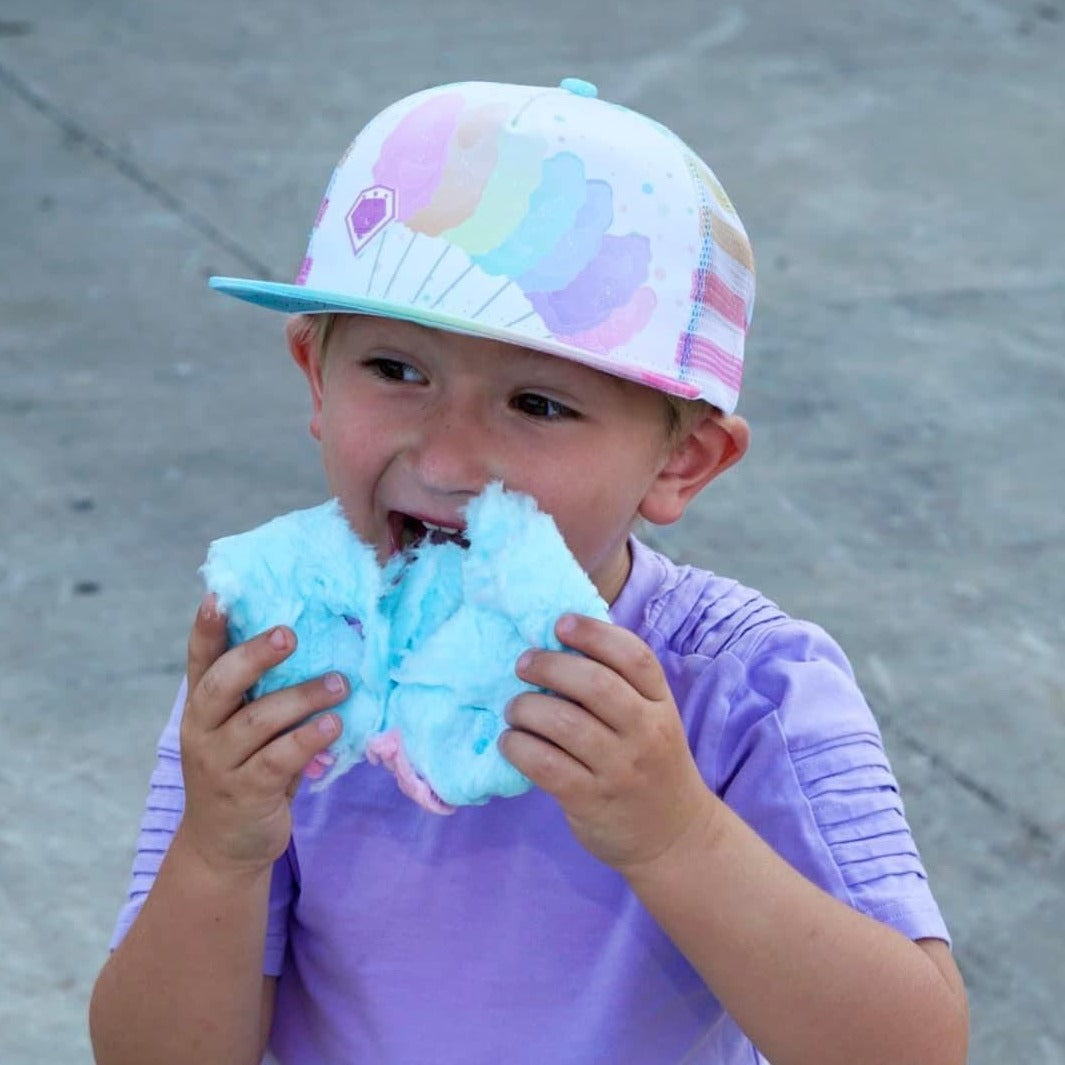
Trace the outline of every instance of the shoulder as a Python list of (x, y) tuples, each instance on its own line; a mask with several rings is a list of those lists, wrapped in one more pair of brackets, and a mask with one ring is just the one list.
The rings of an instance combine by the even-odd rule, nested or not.
[(804, 755), (845, 738), (880, 747), (879, 731), (846, 656), (837, 641), (816, 623), (790, 616), (765, 595), (738, 582), (692, 566), (679, 565), (635, 540), (632, 578), (612, 611), (615, 621), (632, 629), (654, 649), (667, 675), (692, 739), (698, 737), (712, 746), (717, 772), (727, 778), (733, 758), (743, 758), (753, 743), (771, 745), (785, 761), (802, 760)]
[(632, 538), (633, 564), (630, 578), (611, 611), (613, 621), (631, 629), (654, 646), (659, 653), (715, 659), (725, 654), (746, 664), (793, 647), (796, 654), (823, 653), (846, 663), (838, 646), (818, 625), (790, 616), (764, 594), (737, 581), (691, 565), (681, 565)]

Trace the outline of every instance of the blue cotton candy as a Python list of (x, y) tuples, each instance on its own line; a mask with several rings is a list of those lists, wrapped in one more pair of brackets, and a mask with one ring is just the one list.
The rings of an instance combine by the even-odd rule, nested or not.
[(351, 693), (335, 710), (343, 721), (342, 735), (330, 749), (334, 762), (317, 786), (324, 786), (363, 760), (382, 761), (394, 769), (405, 791), (428, 808), (444, 812), (453, 806), (485, 803), (491, 796), (514, 796), (532, 786), (497, 749), (506, 703), (521, 691), (533, 690), (513, 673), (517, 657), (529, 647), (561, 649), (553, 628), (561, 613), (576, 612), (607, 620), (607, 606), (566, 546), (551, 518), (538, 510), (533, 499), (492, 484), (466, 510), (468, 549), (451, 542), (424, 544), (380, 567), (373, 549), (353, 534), (337, 501), (284, 515), (248, 532), (214, 541), (200, 573), (227, 613), (231, 643), (239, 643), (277, 624), (289, 625), (299, 638), (296, 652), (261, 678), (255, 697), (336, 670), (348, 678)]

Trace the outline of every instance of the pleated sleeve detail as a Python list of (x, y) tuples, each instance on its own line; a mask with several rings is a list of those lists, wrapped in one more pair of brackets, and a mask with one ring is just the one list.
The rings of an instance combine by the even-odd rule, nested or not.
[(745, 660), (745, 682), (734, 694), (728, 722), (721, 736), (718, 789), (724, 798), (768, 842), (811, 880), (850, 905), (914, 938), (950, 938), (933, 897), (878, 727), (839, 646), (818, 627), (791, 619), (763, 629), (745, 646), (742, 640), (728, 650)]

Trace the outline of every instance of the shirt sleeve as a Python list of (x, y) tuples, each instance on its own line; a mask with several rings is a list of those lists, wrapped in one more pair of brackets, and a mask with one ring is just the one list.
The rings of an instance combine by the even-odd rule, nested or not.
[(930, 889), (877, 725), (840, 647), (816, 625), (791, 620), (764, 628), (743, 654), (743, 681), (737, 686), (719, 748), (716, 787), (723, 799), (794, 867), (834, 896), (913, 939), (937, 938), (950, 942), (948, 931)]
[[(131, 927), (155, 881), (158, 871), (183, 814), (185, 801), (180, 752), (180, 727), (188, 687), (183, 680), (167, 723), (158, 742), (155, 766), (151, 776), (148, 795), (141, 821), (126, 902), (120, 911), (110, 944), (111, 951), (117, 947)], [(286, 948), (289, 910), (295, 891), (290, 855), (288, 851), (275, 864), (272, 876), (264, 961), (264, 975), (279, 976)]]

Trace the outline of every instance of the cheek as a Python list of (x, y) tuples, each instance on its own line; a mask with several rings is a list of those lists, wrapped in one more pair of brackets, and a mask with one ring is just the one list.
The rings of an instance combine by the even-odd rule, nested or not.
[(365, 447), (360, 448), (353, 433), (338, 431), (336, 424), (327, 417), (322, 422), (320, 441), (322, 462), (328, 484), (333, 494), (343, 497), (351, 492), (360, 479), (359, 459), (365, 459)]
[(319, 420), (320, 426), (320, 440), (323, 450), (334, 456), (342, 456), (355, 453), (357, 440), (373, 439), (373, 432), (367, 432), (363, 425), (364, 419), (356, 409), (352, 409), (352, 405), (335, 400), (323, 403)]
[(604, 486), (602, 479), (584, 478), (573, 481), (564, 499), (558, 499), (556, 507), (542, 507), (551, 513), (570, 550), (587, 571), (595, 568), (626, 539), (635, 518), (637, 502)]

